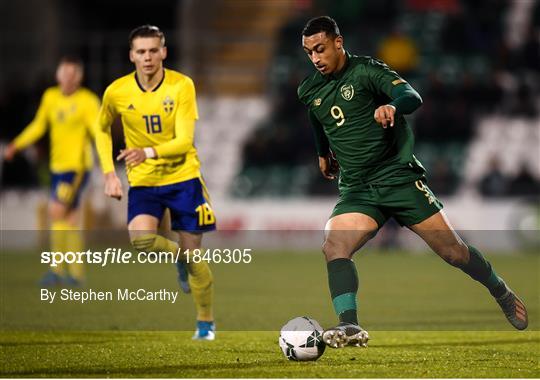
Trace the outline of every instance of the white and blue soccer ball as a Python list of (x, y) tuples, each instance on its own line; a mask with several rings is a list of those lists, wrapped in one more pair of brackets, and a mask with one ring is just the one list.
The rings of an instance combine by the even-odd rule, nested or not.
[(318, 359), (324, 352), (326, 346), (322, 339), (323, 329), (317, 321), (308, 317), (297, 317), (287, 322), (282, 328), (280, 332), (279, 343), (281, 350), (288, 360), (295, 361), (313, 361)]

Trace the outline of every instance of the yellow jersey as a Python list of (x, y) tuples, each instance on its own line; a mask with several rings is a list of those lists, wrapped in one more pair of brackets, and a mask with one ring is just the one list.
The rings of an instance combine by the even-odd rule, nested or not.
[(61, 93), (60, 87), (56, 86), (47, 89), (43, 95), (37, 112), (33, 120), (14, 140), (15, 147), (20, 150), (32, 144), (44, 135), (48, 127), (50, 132), (50, 168), (52, 172), (81, 171), (89, 170), (93, 165), (93, 158), (91, 144), (94, 135), (93, 130), (99, 109), (99, 98), (88, 89), (80, 88), (72, 94), (67, 96)]
[(105, 91), (96, 129), (96, 144), (104, 174), (115, 170), (112, 155), (112, 143), (110, 127), (116, 117), (120, 117), (122, 122), (126, 148), (138, 148), (153, 147), (157, 154), (157, 158), (149, 159), (134, 167), (126, 167), (128, 179), (131, 186), (162, 186), (189, 180), (200, 176), (200, 164), (196, 149), (193, 144), (195, 121), (198, 117), (194, 84), (190, 78), (176, 71), (165, 69), (163, 79), (152, 91), (147, 91), (139, 84), (135, 71), (113, 82)]

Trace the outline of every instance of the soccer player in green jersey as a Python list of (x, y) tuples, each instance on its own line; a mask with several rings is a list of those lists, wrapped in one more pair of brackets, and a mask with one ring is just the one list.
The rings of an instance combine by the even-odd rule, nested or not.
[(391, 217), (417, 234), (443, 259), (486, 287), (499, 304), (508, 320), (516, 329), (523, 330), (528, 326), (527, 312), (523, 303), (494, 271), (489, 263), (477, 249), (465, 243), (452, 228), (442, 209), (442, 205), (426, 184), (425, 170), (413, 154), (414, 137), (403, 115), (413, 113), (422, 103), (420, 95), (402, 78), (381, 61), (367, 56), (354, 56), (345, 51), (343, 38), (335, 21), (328, 16), (311, 19), (302, 32), (303, 48), (318, 72), (306, 78), (298, 87), (298, 97), (308, 108), (308, 114), (315, 134), (320, 170), (325, 178), (334, 179), (339, 175), (339, 199), (325, 228), (325, 241), (322, 248), (326, 258), (330, 291), (335, 311), (339, 318), (340, 324), (323, 332), (323, 339), (328, 346), (337, 348), (349, 345), (366, 346), (369, 334), (358, 325), (356, 296), (358, 288), (358, 277), (352, 257), (383, 225)]

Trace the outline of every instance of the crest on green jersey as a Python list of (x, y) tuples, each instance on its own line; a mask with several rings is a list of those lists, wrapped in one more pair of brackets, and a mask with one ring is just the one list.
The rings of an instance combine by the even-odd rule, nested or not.
[(354, 89), (353, 85), (349, 84), (344, 84), (340, 89), (341, 94), (343, 98), (347, 101), (349, 101), (353, 98), (354, 94)]
[(167, 95), (163, 101), (164, 112), (168, 113), (172, 112), (174, 106), (174, 102), (172, 98), (168, 95)]

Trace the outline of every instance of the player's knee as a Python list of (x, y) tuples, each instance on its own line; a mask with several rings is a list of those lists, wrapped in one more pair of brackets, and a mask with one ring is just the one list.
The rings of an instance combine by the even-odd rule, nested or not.
[(377, 234), (379, 230), (377, 229), (373, 229), (375, 230), (366, 231), (365, 239), (365, 243), (366, 242), (374, 238)]
[(326, 239), (322, 246), (322, 250), (328, 262), (329, 261), (340, 258), (349, 258), (349, 252), (347, 252), (346, 247), (342, 244), (330, 239)]
[(448, 263), (453, 266), (460, 267), (464, 265), (468, 262), (469, 256), (467, 245), (459, 243), (455, 243), (457, 244), (448, 245), (439, 249), (437, 253)]
[(48, 212), (50, 219), (54, 221), (59, 220), (65, 219), (68, 214), (69, 210), (67, 206), (59, 202), (55, 201), (51, 201), (48, 208)]
[(211, 278), (199, 278), (191, 277), (190, 275), (189, 280), (190, 287), (192, 291), (206, 291), (210, 290), (213, 286), (213, 279)]
[(139, 235), (132, 238), (131, 241), (132, 246), (139, 251), (144, 252), (148, 252), (155, 251), (156, 240), (157, 236), (156, 234), (146, 234), (142, 235)]
[(212, 273), (208, 270), (209, 271), (189, 271), (190, 275), (188, 279), (191, 289), (197, 291), (206, 291), (212, 288), (213, 284), (213, 277)]

